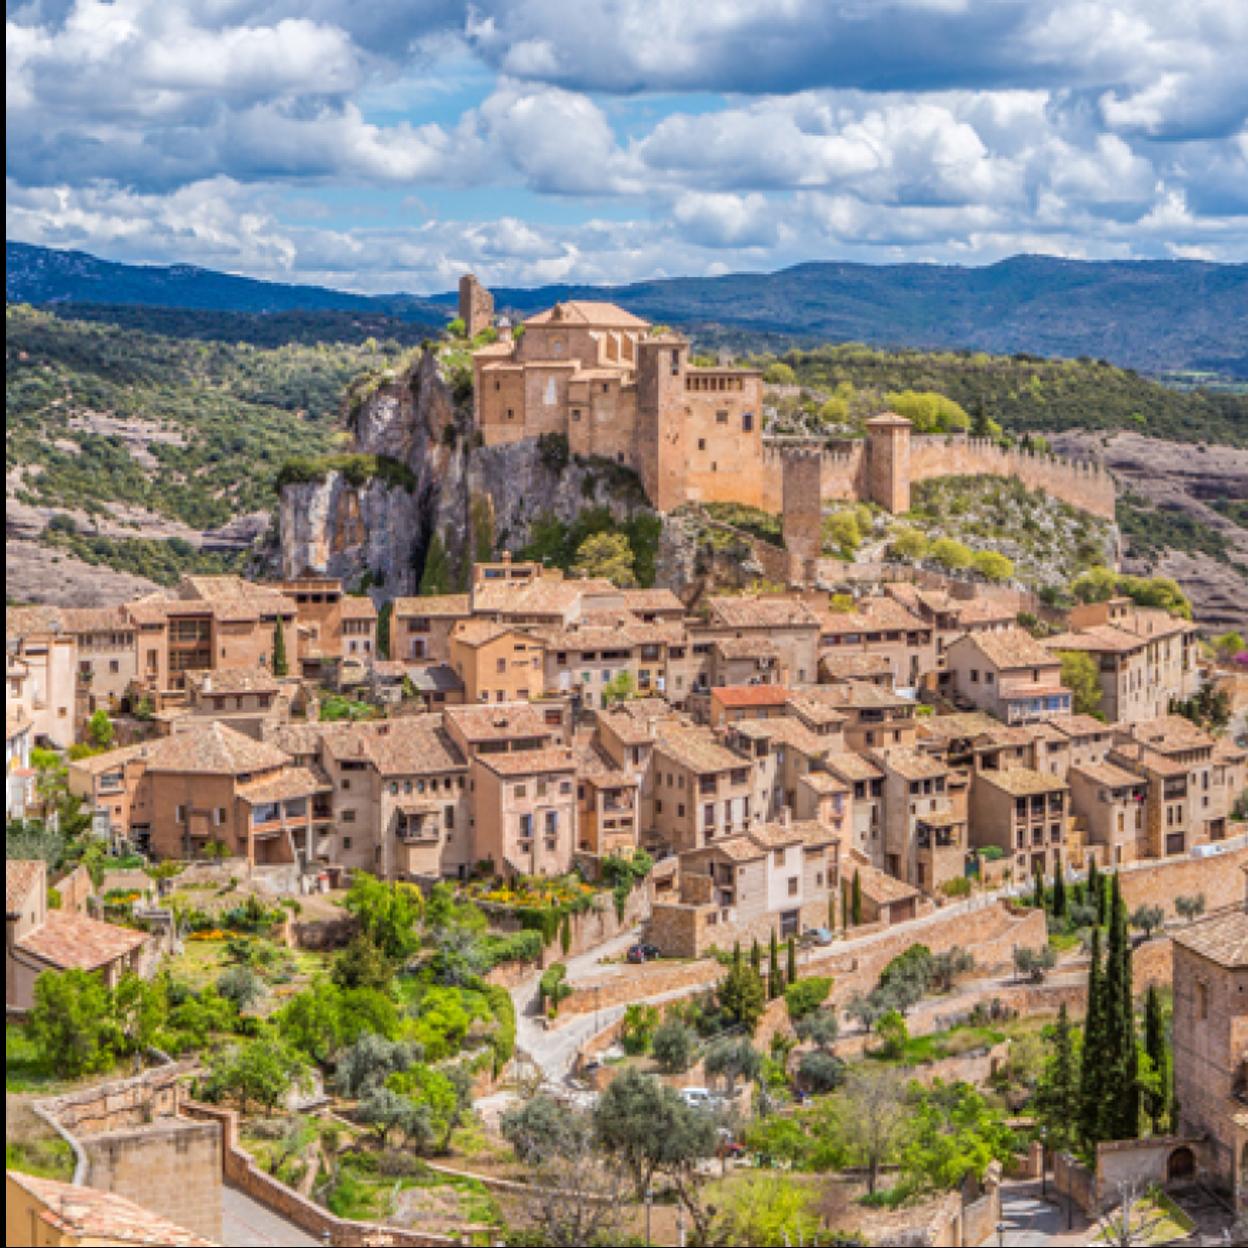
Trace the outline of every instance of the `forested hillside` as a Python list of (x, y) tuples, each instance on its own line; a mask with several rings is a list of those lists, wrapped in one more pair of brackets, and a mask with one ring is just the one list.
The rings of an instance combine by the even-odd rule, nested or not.
[[(1048, 433), (1071, 429), (1131, 431), (1169, 440), (1248, 446), (1248, 394), (1175, 389), (1098, 360), (1045, 360), (1027, 356), (996, 356), (967, 352), (884, 351), (848, 343), (751, 357), (751, 362), (787, 380), (789, 375), (772, 367), (778, 362), (790, 368), (797, 384), (827, 395), (839, 391), (852, 402), (851, 390), (881, 396), (900, 391), (932, 391), (951, 397), (970, 414), (982, 413), (1014, 433)], [(818, 396), (809, 400), (812, 410), (820, 408)]]

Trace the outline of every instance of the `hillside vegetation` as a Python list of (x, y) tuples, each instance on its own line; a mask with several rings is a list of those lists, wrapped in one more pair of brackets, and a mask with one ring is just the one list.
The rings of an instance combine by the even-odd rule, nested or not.
[(910, 391), (942, 393), (973, 415), (983, 414), (1012, 433), (1042, 433), (1073, 429), (1128, 430), (1171, 440), (1248, 446), (1248, 394), (1174, 389), (1099, 360), (1044, 360), (1029, 356), (995, 356), (972, 352), (881, 351), (855, 343), (751, 356), (748, 362), (768, 370), (778, 363), (791, 369), (797, 384), (810, 391), (801, 401), (816, 416), (829, 398), (839, 397), (849, 415), (868, 415), (883, 408), (889, 393)]
[(270, 349), (239, 343), (168, 337), (110, 324), (71, 320), (19, 305), (6, 309), (6, 466), (10, 494), (26, 504), (104, 515), (115, 502), (128, 503), (199, 530), (220, 526), (240, 515), (273, 507), (273, 483), (280, 466), (294, 456), (329, 452), (342, 394), (353, 377), (398, 354), (398, 343), (290, 343)]

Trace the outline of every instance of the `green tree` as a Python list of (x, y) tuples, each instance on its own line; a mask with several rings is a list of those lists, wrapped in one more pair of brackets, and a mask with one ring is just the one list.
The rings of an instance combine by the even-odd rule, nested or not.
[(419, 945), (419, 935), (416, 929), (423, 910), (419, 888), (402, 882), (384, 882), (365, 872), (355, 872), (343, 906), (356, 917), (361, 929), (386, 957), (397, 963), (411, 955)]
[(728, 1245), (779, 1246), (822, 1243), (822, 1220), (818, 1213), (816, 1193), (786, 1177), (764, 1173), (745, 1174), (728, 1188), (714, 1216), (712, 1243)]
[(529, 1166), (539, 1165), (553, 1158), (577, 1154), (587, 1143), (591, 1125), (588, 1119), (579, 1114), (570, 1112), (567, 1106), (559, 1103), (547, 1094), (539, 1093), (505, 1111), (500, 1121), (500, 1131), (522, 1162)]
[(1013, 561), (996, 551), (980, 551), (973, 554), (972, 563), (975, 571), (989, 581), (995, 583), (1003, 583), (1012, 579), (1015, 571)]
[(1017, 1148), (1017, 1143), (1005, 1120), (1004, 1110), (992, 1106), (977, 1089), (964, 1082), (945, 1084), (938, 1081), (932, 1087), (917, 1094), (914, 1101), (907, 1139), (901, 1155), (902, 1172), (914, 1182), (939, 1190), (955, 1188), (971, 1174), (980, 1179), (993, 1161), (1007, 1163)]
[(577, 549), (575, 562), (572, 569), (574, 574), (581, 577), (605, 579), (622, 588), (636, 587), (637, 583), (634, 567), (635, 557), (626, 535), (622, 533), (601, 532), (587, 537)]
[(421, 596), (443, 595), (452, 591), (452, 572), (448, 552), (440, 534), (435, 532), (430, 539), (425, 555), (418, 591)]
[(863, 540), (863, 535), (856, 516), (853, 511), (838, 511), (826, 517), (822, 524), (822, 538), (824, 546), (836, 550), (844, 559), (852, 559)]
[(90, 717), (87, 727), (87, 737), (92, 747), (99, 750), (108, 750), (113, 746), (115, 739), (115, 728), (106, 711), (102, 708), (96, 710)]
[(749, 1033), (753, 1032), (766, 1007), (766, 996), (763, 983), (758, 973), (751, 966), (735, 966), (730, 968), (726, 976), (717, 988), (716, 995), (719, 1007), (729, 1022), (741, 1025)]
[(643, 1197), (656, 1171), (674, 1172), (714, 1155), (717, 1140), (715, 1123), (711, 1115), (688, 1106), (674, 1089), (664, 1086), (656, 1077), (629, 1068), (612, 1081), (598, 1099), (593, 1112), (594, 1127), (599, 1144), (607, 1152), (621, 1158), (631, 1174), (638, 1199)]
[(1051, 910), (1054, 917), (1058, 919), (1066, 918), (1068, 908), (1066, 887), (1063, 870), (1059, 868), (1055, 872), (1051, 901)]
[(1105, 1139), (1127, 1139), (1137, 1137), (1139, 1129), (1138, 1053), (1135, 1026), (1134, 997), (1132, 986), (1131, 946), (1126, 908), (1121, 893), (1119, 878), (1115, 873), (1111, 884), (1110, 917), (1108, 934), (1106, 975), (1103, 988), (1106, 999), (1108, 1070), (1109, 1078), (1105, 1103), (1106, 1117), (1103, 1124)]
[(1086, 997), (1087, 1003), (1084, 1025), (1079, 1082), (1077, 1124), (1077, 1136), (1085, 1151), (1101, 1139), (1102, 1097), (1108, 1093), (1102, 1082), (1102, 1073), (1107, 1067), (1110, 1047), (1103, 989), (1104, 977), (1101, 954), (1101, 928), (1093, 927)]
[(796, 984), (798, 979), (797, 952), (795, 937), (790, 936), (787, 942), (786, 951), (786, 984), (791, 985)]
[(389, 660), (392, 656), (392, 623), (394, 607), (393, 600), (387, 599), (382, 605), (378, 613), (376, 624), (376, 645), (378, 657)]
[(1172, 1065), (1162, 1002), (1155, 985), (1150, 984), (1146, 992), (1144, 1019), (1144, 1048), (1155, 1083), (1145, 1095), (1145, 1106), (1155, 1134), (1160, 1134), (1169, 1113)]
[(63, 1077), (73, 1077), (108, 1068), (113, 1059), (117, 1035), (112, 1019), (109, 992), (98, 976), (80, 969), (45, 971), (35, 981), (32, 1009), (28, 1026), (36, 1050), (43, 1054), (54, 1072)]
[(1163, 925), (1165, 917), (1163, 907), (1145, 904), (1138, 907), (1130, 916), (1130, 925), (1143, 931), (1146, 939), (1151, 937), (1154, 931)]
[(1074, 1042), (1074, 1032), (1069, 1020), (1067, 1007), (1064, 1002), (1059, 1009), (1058, 1019), (1050, 1038), (1051, 1049), (1036, 1095), (1037, 1110), (1046, 1127), (1050, 1147), (1060, 1150), (1072, 1147), (1076, 1141), (1076, 1130), (1079, 1112), (1079, 1079)]
[(972, 562), (972, 554), (969, 548), (962, 543), (948, 537), (940, 537), (931, 544), (929, 555), (931, 560), (950, 570), (963, 570), (970, 567)]
[(945, 395), (929, 391), (920, 392), (908, 390), (886, 394), (886, 401), (893, 412), (911, 421), (917, 433), (955, 432), (968, 430), (971, 424), (970, 417), (960, 405)]
[(431, 1146), (438, 1152), (445, 1152), (449, 1146), (450, 1138), (462, 1118), (469, 1092), (468, 1084), (456, 1081), (451, 1072), (421, 1063), (416, 1063), (404, 1070), (390, 1075), (385, 1083), (388, 1088), (407, 1097), (416, 1105), (422, 1107), (430, 1126)]
[(797, 375), (791, 366), (781, 361), (776, 361), (766, 366), (763, 374), (765, 383), (778, 386), (795, 386), (797, 382)]
[(843, 1087), (838, 1108), (842, 1130), (867, 1170), (868, 1194), (875, 1194), (881, 1168), (895, 1157), (906, 1132), (910, 1114), (904, 1080), (894, 1067), (861, 1066), (850, 1070)]
[(786, 1007), (790, 1020), (795, 1023), (818, 1010), (827, 998), (832, 986), (832, 979), (828, 977), (809, 977), (801, 980), (792, 977), (785, 990)]
[(927, 556), (929, 545), (926, 537), (920, 530), (910, 527), (904, 527), (897, 530), (891, 538), (889, 549), (892, 558), (911, 561), (921, 560)]
[(762, 1069), (762, 1056), (747, 1039), (730, 1037), (715, 1041), (708, 1049), (705, 1055), (703, 1065), (708, 1076), (724, 1078), (727, 1086), (727, 1093), (730, 1098), (735, 1095), (737, 1080), (750, 1081), (757, 1078)]
[(696, 1046), (696, 1034), (675, 1016), (664, 1020), (655, 1030), (651, 1044), (651, 1053), (663, 1073), (674, 1074), (687, 1070), (692, 1063)]
[(879, 1055), (887, 1060), (900, 1060), (904, 1055), (909, 1038), (908, 1029), (902, 1014), (897, 1009), (889, 1009), (876, 1022), (876, 1033), (879, 1044), (877, 1051)]
[(207, 1091), (215, 1099), (229, 1097), (237, 1100), (242, 1113), (246, 1114), (249, 1104), (258, 1103), (269, 1115), (294, 1086), (306, 1086), (308, 1082), (308, 1067), (303, 1058), (295, 1049), (274, 1036), (260, 1036), (228, 1047), (213, 1055), (208, 1064)]
[(602, 687), (602, 695), (604, 706), (632, 699), (636, 694), (636, 685), (632, 674), (626, 669), (621, 669)]
[(633, 1003), (626, 1006), (620, 1033), (620, 1044), (626, 1053), (636, 1055), (645, 1053), (650, 1049), (651, 1043), (660, 1024), (660, 1013), (656, 1006), (643, 1003)]
[(852, 881), (850, 903), (850, 919), (853, 926), (860, 926), (863, 920), (861, 876), (859, 870), (855, 869)]
[(288, 664), (283, 622), (280, 616), (275, 621), (274, 628), (271, 667), (273, 675), (277, 677), (285, 677), (288, 673)]
[(794, 1023), (794, 1030), (799, 1040), (812, 1043), (821, 1050), (829, 1050), (839, 1036), (839, 1023), (835, 1009), (817, 1009), (812, 1012), (803, 1015)]
[(1087, 651), (1060, 651), (1061, 669), (1061, 683), (1071, 690), (1073, 710), (1078, 714), (1099, 715), (1103, 696), (1097, 662)]

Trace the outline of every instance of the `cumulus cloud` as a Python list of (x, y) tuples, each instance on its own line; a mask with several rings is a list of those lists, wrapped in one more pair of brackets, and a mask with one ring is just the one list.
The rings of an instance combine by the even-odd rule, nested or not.
[[(989, 0), (541, 0), (374, 0), (33, 0), (9, 5), (6, 40), (9, 237), (93, 249), (120, 259), (186, 260), (262, 275), (373, 289), (446, 287), (466, 263), (498, 282), (590, 281), (768, 267), (815, 257), (988, 260), (1021, 249), (1073, 255), (1245, 255), (1248, 207), (1248, 4), (1233, 0), (1043, 0), (1009, 5)], [(341, 203), (360, 207), (398, 191), (408, 197), (383, 228), (361, 225)]]

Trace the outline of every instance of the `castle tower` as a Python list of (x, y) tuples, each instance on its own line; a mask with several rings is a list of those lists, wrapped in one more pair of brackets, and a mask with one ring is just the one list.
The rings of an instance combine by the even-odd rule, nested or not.
[(490, 327), (493, 323), (494, 303), (492, 294), (478, 282), (474, 274), (469, 273), (462, 276), (459, 283), (458, 314), (465, 327), (465, 335), (471, 339), (483, 330)]
[(815, 564), (822, 550), (821, 460), (817, 453), (796, 451), (785, 453), (782, 459), (782, 530), (784, 546), (789, 556), (790, 580), (796, 582), (813, 582)]
[(636, 390), (637, 394), (637, 453), (635, 457), (646, 493), (657, 510), (666, 513), (686, 501), (687, 451), (687, 423), (686, 378), (689, 342), (675, 333), (639, 339), (637, 346)]
[(868, 499), (894, 514), (906, 513), (910, 508), (910, 421), (890, 411), (866, 421), (866, 493)]

